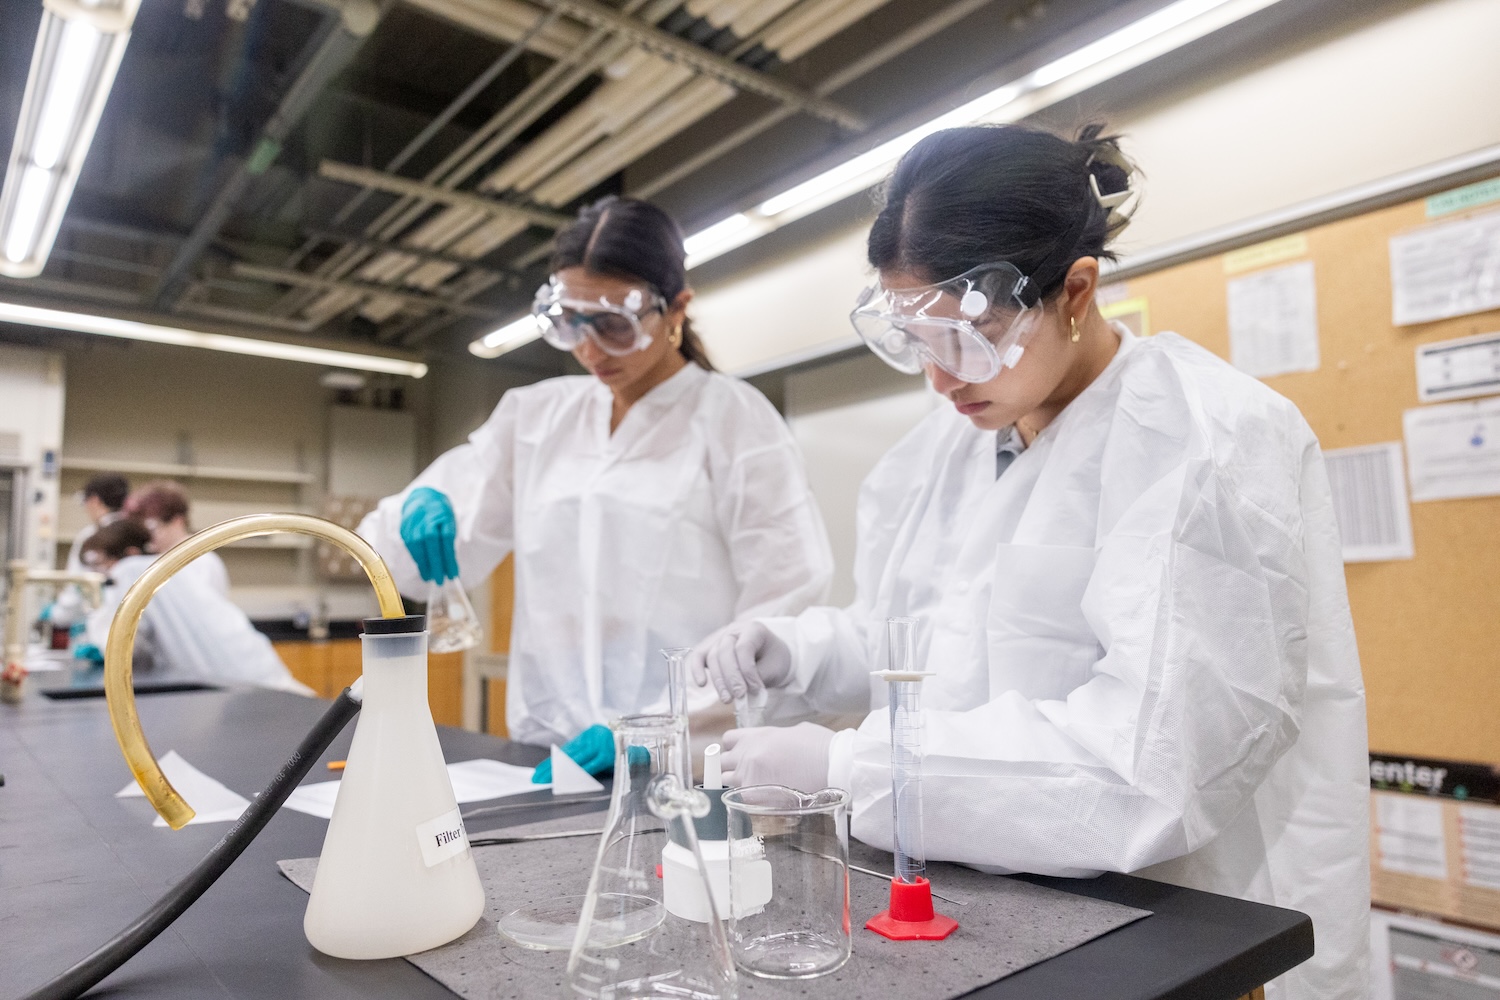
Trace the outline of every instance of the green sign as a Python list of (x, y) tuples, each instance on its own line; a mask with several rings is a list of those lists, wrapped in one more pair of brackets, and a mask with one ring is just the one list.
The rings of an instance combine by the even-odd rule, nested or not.
[(1425, 204), (1427, 217), (1431, 218), (1466, 210), (1500, 200), (1500, 178), (1493, 178), (1441, 193), (1427, 198)]

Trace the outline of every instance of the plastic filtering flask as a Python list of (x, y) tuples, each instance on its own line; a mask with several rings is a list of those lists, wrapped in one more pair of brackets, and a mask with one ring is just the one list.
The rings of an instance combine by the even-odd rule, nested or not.
[(427, 695), (427, 636), (424, 615), (366, 620), (362, 640), (363, 703), (320, 859), (304, 920), (305, 937), (319, 951), (342, 959), (378, 959), (407, 955), (442, 945), (466, 933), (482, 915), (485, 899), (430, 712)]

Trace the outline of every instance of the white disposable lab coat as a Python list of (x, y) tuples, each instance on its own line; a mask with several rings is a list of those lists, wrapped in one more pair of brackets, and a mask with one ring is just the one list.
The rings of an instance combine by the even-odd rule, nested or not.
[(101, 527), (114, 522), (124, 516), (119, 512), (111, 512), (104, 515), (97, 524), (91, 522), (79, 529), (72, 542), (65, 565), (66, 571), (70, 573), (79, 573), (87, 569), (82, 560), (82, 547), (97, 531)]
[(590, 376), (562, 377), (511, 390), (468, 442), (439, 457), (405, 492), (382, 500), (358, 530), (384, 556), (403, 592), (420, 598), (427, 589), (399, 536), (401, 509), (410, 488), (429, 486), (449, 496), (457, 518), (456, 552), (463, 584), (476, 587), (515, 549), (515, 604), (508, 669), (507, 724), (514, 739), (541, 745), (566, 741), (589, 726), (664, 703), (665, 677), (661, 648), (692, 645), (733, 620), (797, 612), (823, 597), (833, 569), (829, 545), (793, 440), (780, 417), (760, 393), (743, 382), (689, 364), (635, 403), (611, 435), (612, 396), (606, 386)]
[[(137, 630), (136, 655), (150, 662), (153, 669), (180, 678), (213, 683), (250, 685), (313, 695), (314, 691), (294, 679), (265, 635), (255, 629), (243, 611), (199, 577), (186, 571), (202, 560), (196, 560), (165, 583), (148, 602)], [(157, 556), (128, 556), (111, 567), (100, 607), (89, 617), (89, 641), (104, 649), (113, 616), (124, 594)]]
[(199, 585), (207, 587), (223, 598), (228, 599), (230, 586), (226, 566), (217, 552), (207, 552), (190, 562), (179, 571), (177, 575), (192, 579)]
[[(1120, 871), (1305, 911), (1314, 920), (1317, 954), (1274, 984), (1277, 995), (1305, 1000), (1352, 1000), (1368, 990), (1368, 769), (1364, 696), (1329, 488), (1316, 439), (1293, 404), (1192, 343), (1169, 333), (1138, 341), (1122, 329), (1117, 357), (996, 480), (995, 439), (946, 406), (932, 414), (881, 460), (863, 485), (858, 514), (857, 599), (848, 609), (818, 608), (767, 623), (793, 647), (794, 681), (772, 697), (775, 716), (886, 703), (885, 686), (867, 673), (885, 665), (885, 618), (919, 616), (918, 663), (936, 674), (924, 683), (926, 856), (996, 870), (1071, 876)], [(891, 847), (889, 729), (883, 707), (833, 740), (829, 781), (852, 790), (855, 836)]]

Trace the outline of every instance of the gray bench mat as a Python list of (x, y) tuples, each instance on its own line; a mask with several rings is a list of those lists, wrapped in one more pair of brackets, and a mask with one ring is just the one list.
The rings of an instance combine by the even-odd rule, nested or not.
[[(929, 863), (928, 872), (935, 889), (965, 902), (962, 906), (935, 899), (937, 910), (959, 920), (960, 928), (943, 942), (892, 942), (863, 929), (862, 922), (887, 907), (889, 888), (884, 880), (851, 871), (851, 911), (856, 919), (851, 960), (838, 972), (812, 980), (780, 982), (739, 975), (741, 997), (804, 997), (834, 1000), (888, 1000), (893, 996), (952, 999), (1150, 915), (1148, 911), (1063, 892), (944, 863)], [(528, 951), (509, 942), (495, 931), (496, 920), (526, 900), (585, 894), (598, 841), (592, 836), (473, 849), (488, 896), (484, 918), (462, 938), (439, 948), (407, 957), (409, 961), (466, 1000), (497, 1000), (572, 996), (564, 977), (567, 953)], [(471, 834), (474, 839), (601, 827), (604, 814), (590, 814)], [(851, 840), (850, 862), (879, 872), (891, 869), (891, 855)], [(311, 889), (317, 858), (279, 861), (280, 872), (306, 892)]]

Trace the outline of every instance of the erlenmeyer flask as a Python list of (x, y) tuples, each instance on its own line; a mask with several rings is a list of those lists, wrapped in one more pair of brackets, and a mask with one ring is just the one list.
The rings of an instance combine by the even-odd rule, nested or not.
[(702, 793), (685, 786), (677, 772), (681, 733), (672, 716), (629, 716), (614, 723), (617, 756), (611, 810), (600, 845), (568, 964), (569, 984), (577, 994), (591, 999), (656, 998), (663, 1000), (733, 1000), (737, 995), (737, 981), (725, 931), (705, 879), (701, 892), (709, 911), (709, 920), (700, 923), (668, 912), (657, 871), (668, 843), (687, 851), (699, 876), (705, 870), (692, 820), (707, 814), (710, 803)]
[[(514, 943), (531, 950), (568, 950), (573, 946), (584, 896), (563, 895), (529, 901), (501, 917), (496, 926), (500, 933)], [(633, 716), (629, 718), (650, 719), (671, 733), (662, 756), (665, 769), (675, 774), (686, 784), (690, 781), (691, 762), (688, 738), (688, 718), (684, 660), (691, 647), (661, 649), (666, 665), (666, 700), (651, 707), (658, 712), (664, 704), (667, 713)], [(616, 763), (614, 783), (615, 800), (630, 784), (625, 763)], [(637, 747), (630, 759), (637, 769), (647, 764), (645, 748)], [(639, 929), (632, 920), (624, 922), (630, 934)], [(651, 872), (655, 879), (655, 866), (661, 859), (659, 848)]]
[(430, 583), (427, 599), (427, 611), (430, 651), (436, 653), (450, 653), (469, 649), (478, 644), (483, 634), (475, 611), (458, 579), (450, 578), (442, 583)]
[(429, 710), (427, 696), (427, 650), (422, 616), (366, 620), (363, 644), (362, 708), (319, 861), (304, 920), (305, 937), (317, 950), (339, 958), (371, 959), (401, 956), (439, 946), (466, 933), (483, 913), (484, 895)]

